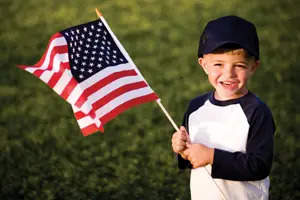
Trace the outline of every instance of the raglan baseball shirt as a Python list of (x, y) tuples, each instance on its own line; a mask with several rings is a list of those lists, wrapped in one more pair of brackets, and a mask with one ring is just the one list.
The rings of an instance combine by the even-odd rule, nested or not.
[[(269, 183), (269, 175), (271, 168), (273, 156), (273, 137), (275, 130), (275, 126), (271, 112), (267, 106), (257, 97), (253, 93), (249, 91), (246, 95), (240, 98), (231, 100), (221, 101), (214, 98), (214, 91), (197, 97), (192, 100), (184, 116), (183, 125), (187, 128), (192, 144), (200, 143), (215, 149), (213, 164), (198, 168), (191, 170), (191, 178), (190, 182), (191, 196), (192, 200), (213, 200), (224, 199), (222, 194), (218, 188), (219, 187), (227, 199), (234, 200), (253, 200), (257, 199), (262, 200), (268, 199)], [(180, 169), (192, 168), (190, 162), (178, 155), (178, 165)]]

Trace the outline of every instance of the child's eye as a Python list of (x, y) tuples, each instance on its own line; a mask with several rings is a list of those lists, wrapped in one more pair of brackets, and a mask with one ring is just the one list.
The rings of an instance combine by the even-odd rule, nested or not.
[(236, 67), (241, 68), (246, 68), (246, 66), (244, 65), (239, 64), (237, 65), (236, 66)]
[(219, 67), (223, 66), (221, 65), (223, 64), (217, 63), (215, 64), (214, 65), (214, 66)]

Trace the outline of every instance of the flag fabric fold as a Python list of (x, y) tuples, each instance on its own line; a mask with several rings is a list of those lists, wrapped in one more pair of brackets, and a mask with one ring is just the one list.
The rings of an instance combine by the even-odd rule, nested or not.
[(39, 62), (32, 66), (19, 65), (19, 67), (31, 73), (43, 81), (71, 105), (76, 119), (82, 132), (85, 136), (89, 135), (99, 130), (104, 131), (103, 125), (131, 107), (144, 103), (156, 100), (159, 98), (156, 94), (150, 87), (108, 25), (102, 15), (100, 19), (87, 23), (68, 28), (53, 35), (50, 40), (46, 50)]

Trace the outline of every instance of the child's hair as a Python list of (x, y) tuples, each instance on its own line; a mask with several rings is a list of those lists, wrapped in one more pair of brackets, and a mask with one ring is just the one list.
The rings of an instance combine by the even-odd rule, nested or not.
[(253, 55), (249, 52), (248, 51), (248, 50), (240, 46), (240, 45), (228, 43), (229, 44), (226, 44), (222, 46), (217, 48), (210, 53), (218, 54), (221, 53), (226, 53), (231, 52), (232, 54), (236, 54), (240, 52), (240, 50), (243, 50), (245, 52), (245, 56), (246, 60), (256, 60), (255, 55)]
[(256, 60), (259, 60), (259, 41), (257, 33), (254, 24), (242, 18), (235, 16), (225, 16), (209, 22), (208, 23), (202, 33), (200, 38), (198, 52), (198, 58), (203, 57), (204, 54), (212, 53), (212, 52), (221, 47), (223, 48), (229, 45), (229, 46), (237, 48), (237, 47), (245, 49), (250, 56), (254, 56)]

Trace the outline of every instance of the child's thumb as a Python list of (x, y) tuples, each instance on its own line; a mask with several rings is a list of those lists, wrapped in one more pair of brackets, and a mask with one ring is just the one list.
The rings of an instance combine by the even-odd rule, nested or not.
[(186, 145), (188, 148), (192, 146), (193, 145), (189, 142), (186, 142)]

